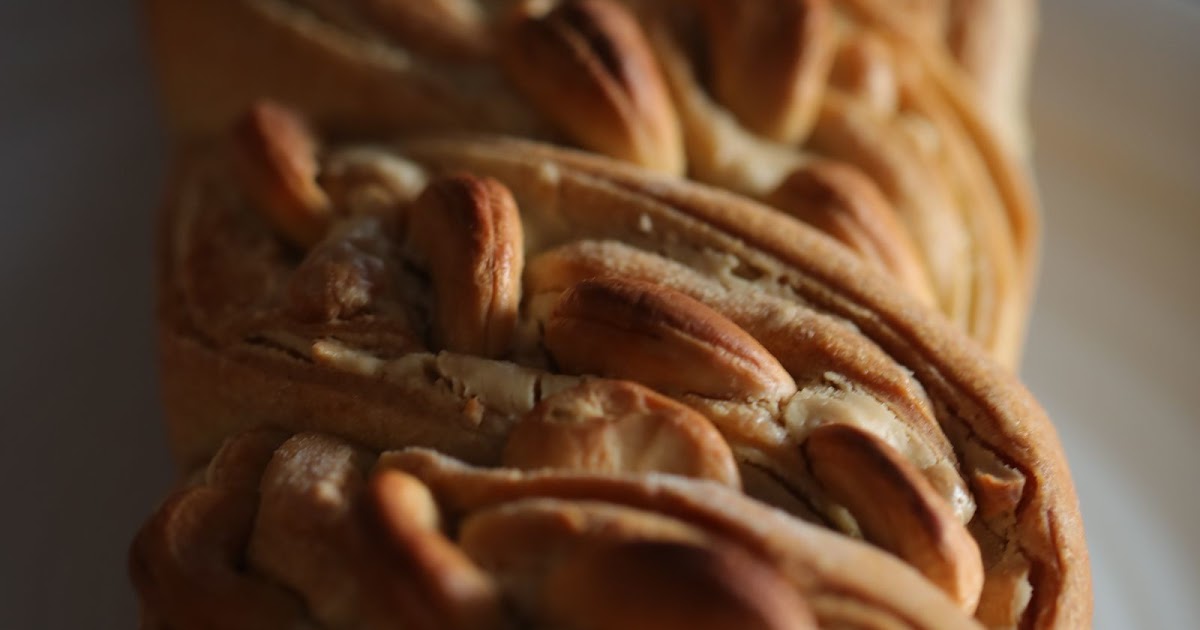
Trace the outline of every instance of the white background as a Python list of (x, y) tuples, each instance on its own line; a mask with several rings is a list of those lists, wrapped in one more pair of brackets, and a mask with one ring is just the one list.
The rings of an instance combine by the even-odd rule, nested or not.
[[(125, 574), (125, 551), (132, 532), (170, 482), (153, 371), (152, 227), (165, 167), (163, 143), (132, 6), (92, 0), (3, 0), (0, 4), (0, 374), (0, 480), (0, 628), (130, 628), (136, 624), (134, 600)], [(1200, 8), (1173, 0), (1049, 0), (1045, 12), (1034, 109), (1039, 171), (1047, 218), (1047, 244), (1039, 300), (1024, 369), (1029, 384), (1060, 425), (1082, 498), (1096, 573), (1097, 628), (1185, 628), (1200, 624), (1200, 489), (1195, 464), (1200, 447), (1200, 71)]]

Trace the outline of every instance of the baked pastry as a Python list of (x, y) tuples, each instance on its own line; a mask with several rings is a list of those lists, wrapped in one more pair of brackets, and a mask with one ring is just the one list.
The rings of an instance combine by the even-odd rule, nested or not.
[(255, 100), (267, 96), (303, 109), (326, 129), (353, 132), (464, 130), (502, 133), (564, 143), (749, 195), (827, 232), (880, 268), (924, 302), (936, 305), (1009, 367), (1017, 363), (1029, 305), (1039, 229), (1033, 198), (1020, 156), (1025, 154), (1021, 116), (1034, 13), (1033, 0), (757, 0), (753, 1), (477, 0), (147, 0), (148, 19), (171, 124), (183, 139), (218, 134)]
[(966, 613), (907, 565), (869, 546), (773, 510), (718, 482), (665, 474), (619, 475), (574, 471), (487, 470), (471, 467), (433, 451), (413, 448), (377, 454), (328, 435), (256, 431), (231, 438), (194, 483), (172, 494), (138, 533), (131, 551), (131, 573), (142, 600), (143, 628), (393, 628), (443, 630), (521, 628), (796, 630), (824, 627), (951, 629), (979, 628)]
[(232, 151), (196, 148), (181, 159), (165, 215), (160, 280), (163, 383), (172, 449), (185, 469), (201, 465), (230, 437), (259, 426), (336, 435), (374, 451), (421, 446), (477, 466), (572, 470), (593, 474), (670, 473), (742, 488), (752, 498), (866, 541), (902, 558), (988, 627), (1079, 627), (1091, 615), (1088, 563), (1074, 490), (1054, 429), (1021, 384), (936, 313), (924, 308), (889, 278), (825, 235), (749, 199), (595, 156), (507, 137), (417, 136), (390, 146), (321, 142), (292, 111), (261, 103), (241, 122)]

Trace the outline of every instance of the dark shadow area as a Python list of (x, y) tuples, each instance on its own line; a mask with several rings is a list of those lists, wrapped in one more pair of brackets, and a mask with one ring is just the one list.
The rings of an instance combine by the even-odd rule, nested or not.
[(0, 628), (130, 628), (136, 625), (136, 605), (126, 574), (126, 548), (135, 528), (172, 481), (161, 424), (154, 360), (152, 232), (164, 168), (164, 151), (132, 3), (5, 2), (0, 14), (0, 179), (5, 196), (0, 214), (1, 287), (0, 324), (4, 340), (0, 376), (4, 436), (0, 466), (8, 491), (0, 535), (3, 545), (0, 579), (6, 602), (0, 609)]

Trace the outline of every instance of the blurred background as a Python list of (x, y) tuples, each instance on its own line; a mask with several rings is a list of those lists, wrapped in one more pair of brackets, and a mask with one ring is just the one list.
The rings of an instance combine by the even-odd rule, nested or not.
[[(133, 531), (173, 480), (160, 423), (154, 366), (152, 234), (167, 158), (133, 6), (90, 0), (4, 0), (0, 5), (0, 271), (0, 419), (0, 479), (6, 480), (0, 534), (0, 628), (128, 628), (136, 626), (136, 605), (126, 576), (125, 552)], [(1200, 33), (1200, 2), (1192, 0), (1057, 0), (1045, 3), (1032, 111), (1047, 229), (1040, 291), (1022, 374), (1059, 426), (1081, 495), (1096, 579), (1096, 628), (1182, 628), (1200, 625), (1200, 538), (1192, 532), (1200, 517), (1200, 479), (1192, 462), (1200, 451)]]

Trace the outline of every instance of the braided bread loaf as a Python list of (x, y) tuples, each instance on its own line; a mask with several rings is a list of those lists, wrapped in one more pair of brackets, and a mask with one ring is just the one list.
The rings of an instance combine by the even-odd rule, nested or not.
[[(204, 464), (231, 437), (260, 426), (337, 435), (374, 452), (405, 447), (427, 447), (472, 465), (620, 479), (634, 493), (676, 492), (697, 505), (714, 492), (710, 509), (759, 531), (758, 556), (766, 538), (793, 536), (766, 524), (798, 517), (861, 538), (905, 561), (958, 606), (990, 627), (1075, 627), (1091, 616), (1088, 563), (1074, 490), (1053, 428), (1025, 390), (948, 323), (913, 300), (888, 278), (819, 232), (746, 199), (589, 155), (520, 140), (490, 137), (413, 137), (395, 145), (323, 144), (288, 110), (262, 103), (238, 127), (233, 159), (217, 149), (192, 150), (179, 168), (164, 223), (160, 309), (164, 391), (173, 451), (186, 468)], [(803, 580), (785, 570), (784, 583), (801, 584), (806, 606), (779, 599), (780, 612), (737, 599), (738, 613), (790, 620), (810, 608), (821, 626), (939, 627), (955, 618), (913, 613), (903, 570), (853, 545), (842, 547), (796, 523), (781, 527), (810, 542), (784, 543), (765, 557), (777, 570), (805, 553)], [(235, 511), (242, 524), (197, 542), (225, 550), (244, 535), (255, 497), (231, 498), (210, 475), (209, 488), (189, 490), (163, 508), (143, 537), (149, 556), (187, 548), (169, 532)], [(165, 574), (188, 580), (207, 578), (169, 558), (146, 561), (164, 585), (142, 587), (147, 604), (155, 610), (181, 596)], [(766, 572), (740, 552), (698, 551), (696, 545), (666, 552)], [(227, 561), (211, 586), (233, 602), (263, 589), (227, 582), (238, 555), (222, 552)], [(545, 513), (625, 521), (625, 511), (554, 504)], [(519, 495), (628, 504), (618, 496), (571, 491)], [(500, 585), (523, 606), (542, 610), (521, 576)], [(708, 541), (710, 517), (661, 524)], [(445, 492), (471, 492), (451, 481), (439, 485), (401, 465), (428, 487), (445, 510)], [(636, 509), (680, 517), (654, 499), (637, 500)], [(612, 571), (640, 571), (637, 557), (620, 553)], [(477, 497), (451, 511), (458, 517), (494, 502)], [(711, 489), (715, 484), (743, 490), (754, 501)], [(488, 550), (460, 541), (476, 563)], [(491, 479), (525, 479), (515, 473), (473, 473)], [(701, 482), (659, 481), (662, 474), (697, 478)], [(928, 586), (913, 586), (913, 601), (925, 602)], [(433, 598), (451, 612), (459, 608), (443, 594)], [(370, 457), (363, 455), (354, 469), (365, 475)], [(776, 515), (753, 501), (772, 505), (792, 515)], [(849, 591), (875, 593), (866, 605)], [(838, 565), (857, 553), (865, 565)], [(376, 615), (365, 602), (353, 614)], [(303, 460), (324, 471), (321, 456)], [(832, 603), (813, 593), (838, 592)]]
[(830, 234), (891, 275), (922, 301), (935, 305), (1008, 366), (1017, 363), (1032, 289), (1038, 231), (1031, 190), (1018, 157), (1024, 153), (1020, 113), (1033, 19), (1033, 0), (641, 0), (211, 0), (146, 0), (171, 123), (183, 137), (204, 137), (222, 130), (255, 99), (267, 96), (298, 106), (328, 128), (349, 131), (471, 130), (503, 133), (567, 143), (659, 171), (681, 174), (755, 198)]

